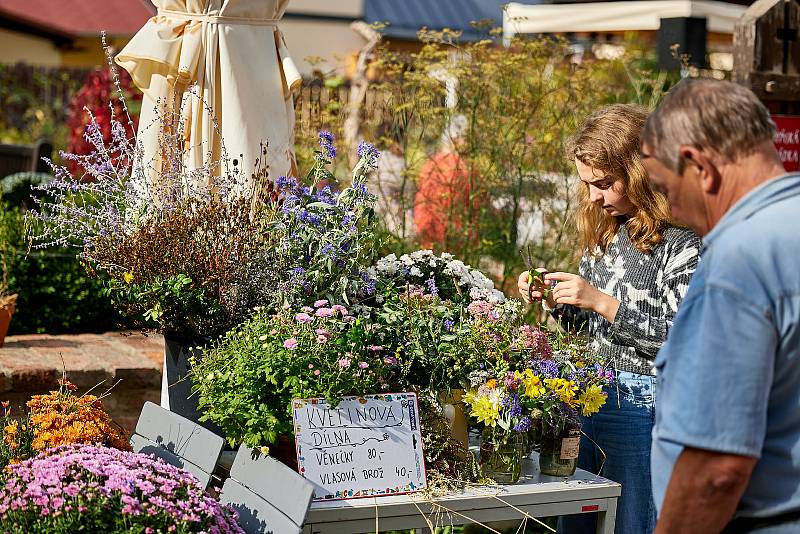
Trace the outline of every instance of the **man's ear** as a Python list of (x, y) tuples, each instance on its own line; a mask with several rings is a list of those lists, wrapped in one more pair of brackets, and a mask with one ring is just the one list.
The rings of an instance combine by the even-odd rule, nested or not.
[(679, 149), (679, 154), (684, 163), (684, 173), (695, 176), (700, 182), (701, 189), (708, 194), (714, 194), (719, 190), (721, 183), (721, 175), (713, 159), (708, 152), (693, 146), (687, 145), (681, 145)]

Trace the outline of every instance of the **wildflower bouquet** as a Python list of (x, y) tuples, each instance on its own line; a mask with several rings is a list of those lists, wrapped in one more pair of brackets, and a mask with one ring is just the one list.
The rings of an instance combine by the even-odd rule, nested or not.
[(195, 478), (187, 472), (152, 457), (100, 446), (74, 444), (51, 449), (40, 455), (9, 467), (4, 487), (0, 488), (0, 530), (14, 534), (38, 533), (43, 534), (65, 534), (77, 531), (112, 533), (150, 533), (163, 532), (189, 533), (212, 532), (239, 534), (244, 532), (237, 524), (237, 515), (205, 493)]
[(517, 350), (515, 357), (503, 360), (503, 364), (473, 370), (470, 375), (471, 388), (465, 397), (465, 403), (469, 406), (471, 415), (486, 432), (493, 443), (504, 443), (513, 432), (527, 433), (533, 429), (542, 434), (559, 435), (567, 427), (580, 425), (579, 415), (590, 416), (598, 412), (607, 399), (603, 387), (612, 382), (613, 374), (584, 347), (557, 335), (524, 324), (518, 330), (512, 344)]
[(126, 432), (113, 422), (103, 407), (101, 399), (93, 395), (74, 396), (76, 386), (64, 378), (59, 383), (59, 389), (43, 395), (35, 395), (27, 403), (28, 411), (22, 419), (13, 418), (8, 401), (2, 403), (4, 412), (0, 422), (2, 426), (2, 442), (0, 442), (0, 468), (27, 458), (53, 447), (74, 443), (94, 444), (108, 446), (127, 451), (131, 450)]
[(255, 447), (275, 444), (280, 436), (293, 434), (291, 403), (292, 398), (326, 397), (334, 404), (344, 395), (387, 391), (396, 383), (401, 372), (398, 360), (378, 344), (382, 337), (379, 325), (372, 324), (363, 317), (356, 317), (345, 307), (322, 299), (310, 306), (294, 309), (287, 307), (274, 314), (264, 309), (256, 310), (252, 317), (205, 350), (192, 364), (191, 377), (199, 397), (199, 406), (205, 410), (201, 420), (211, 421), (219, 425), (232, 445), (243, 443)]
[(536, 360), (531, 361), (529, 366), (534, 372), (538, 370), (547, 387), (552, 393), (549, 398), (543, 398), (541, 407), (543, 412), (542, 432), (556, 435), (578, 419), (574, 411), (586, 417), (596, 414), (606, 402), (606, 393), (602, 390), (613, 383), (614, 377), (613, 369), (593, 352), (586, 341), (573, 334), (552, 333), (554, 351), (552, 361)]

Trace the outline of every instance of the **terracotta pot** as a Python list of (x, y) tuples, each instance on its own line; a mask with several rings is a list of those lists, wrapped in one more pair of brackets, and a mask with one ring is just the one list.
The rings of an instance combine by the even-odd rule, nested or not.
[(15, 304), (10, 304), (0, 308), (0, 347), (2, 347), (7, 333), (10, 325), (11, 318), (15, 310)]
[(281, 435), (278, 439), (278, 443), (269, 447), (269, 454), (282, 463), (296, 471), (298, 471), (298, 464), (295, 440), (293, 436)]

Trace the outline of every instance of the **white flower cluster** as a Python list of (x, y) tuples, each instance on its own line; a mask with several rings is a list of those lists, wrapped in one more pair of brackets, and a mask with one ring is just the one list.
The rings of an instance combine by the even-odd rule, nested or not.
[(494, 304), (499, 304), (505, 302), (505, 297), (503, 293), (495, 288), (493, 282), (479, 270), (473, 268), (454, 258), (452, 254), (446, 253), (437, 256), (430, 250), (418, 250), (408, 254), (404, 254), (398, 258), (395, 254), (390, 254), (379, 260), (376, 267), (379, 275), (386, 277), (394, 277), (400, 275), (418, 278), (423, 280), (429, 277), (435, 277), (437, 272), (452, 279), (455, 285), (469, 292), (470, 300), (484, 300)]

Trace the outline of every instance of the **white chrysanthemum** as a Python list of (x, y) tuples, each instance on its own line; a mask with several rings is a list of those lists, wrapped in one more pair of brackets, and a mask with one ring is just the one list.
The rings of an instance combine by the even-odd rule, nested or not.
[(433, 256), (433, 250), (425, 249), (423, 250), (419, 250), (415, 251), (410, 254), (411, 258), (415, 261), (421, 261)]
[(397, 272), (399, 268), (399, 265), (395, 254), (390, 254), (385, 257), (381, 259), (377, 262), (377, 270), (381, 273), (390, 276), (394, 276)]
[(410, 269), (410, 274), (417, 277), (421, 277), (425, 274), (417, 267), (415, 266)]
[(496, 304), (505, 302), (505, 295), (500, 291), (496, 289), (492, 289), (488, 295), (487, 300), (491, 303)]

